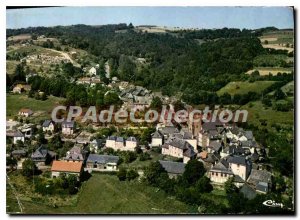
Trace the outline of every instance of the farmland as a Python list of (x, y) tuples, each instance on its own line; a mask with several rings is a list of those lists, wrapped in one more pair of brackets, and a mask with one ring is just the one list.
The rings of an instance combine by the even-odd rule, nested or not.
[(277, 75), (279, 73), (291, 73), (293, 70), (293, 68), (289, 68), (275, 67), (259, 67), (252, 69), (246, 72), (246, 74), (250, 74), (256, 70), (260, 72), (258, 73), (263, 76), (265, 75), (269, 75), (271, 73), (273, 75)]
[(248, 111), (248, 120), (250, 123), (255, 125), (261, 127), (261, 121), (266, 121), (267, 125), (265, 126), (269, 129), (271, 129), (272, 124), (280, 124), (285, 126), (292, 127), (294, 122), (293, 111), (283, 112), (277, 111), (272, 109), (272, 107), (266, 107), (260, 102), (262, 101), (253, 101), (241, 107), (241, 109), (244, 109)]
[(275, 82), (273, 81), (257, 81), (252, 83), (250, 82), (244, 81), (246, 82), (232, 82), (228, 83), (225, 87), (221, 88), (217, 93), (219, 95), (221, 95), (225, 93), (229, 93), (230, 95), (241, 94), (245, 94), (252, 91), (253, 92), (259, 93), (270, 86)]
[(260, 37), (260, 39), (264, 48), (270, 48), (277, 49), (288, 50), (288, 52), (290, 52), (294, 50), (293, 46), (294, 42), (294, 32), (289, 30), (281, 30), (279, 31), (275, 31), (264, 33), (263, 36)]

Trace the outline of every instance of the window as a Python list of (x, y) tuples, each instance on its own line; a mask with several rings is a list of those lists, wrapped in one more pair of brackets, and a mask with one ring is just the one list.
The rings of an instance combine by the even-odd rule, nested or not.
[(216, 176), (218, 176), (218, 173), (216, 173)]
[(223, 173), (221, 173), (221, 177), (223, 177)]
[(214, 176), (214, 172), (212, 172), (211, 175)]
[(227, 177), (227, 174), (224, 174), (225, 177)]

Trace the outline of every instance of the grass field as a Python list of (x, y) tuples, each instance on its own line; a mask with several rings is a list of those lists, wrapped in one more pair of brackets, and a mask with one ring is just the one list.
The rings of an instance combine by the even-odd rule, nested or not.
[(218, 91), (217, 92), (218, 95), (221, 95), (227, 92), (228, 93), (231, 95), (238, 94), (245, 94), (251, 91), (254, 92), (259, 93), (263, 91), (265, 89), (270, 86), (275, 82), (273, 81), (257, 81), (252, 83), (248, 82), (231, 82), (229, 83)]
[(248, 123), (253, 124), (259, 127), (262, 127), (260, 120), (266, 120), (267, 124), (266, 127), (271, 130), (271, 126), (274, 122), (275, 123), (287, 126), (293, 126), (294, 122), (293, 112), (292, 111), (286, 112), (282, 112), (274, 110), (270, 107), (266, 108), (261, 102), (262, 101), (255, 101), (247, 104), (241, 107), (241, 109), (246, 110), (248, 110)]
[(29, 108), (33, 110), (34, 114), (31, 118), (38, 120), (40, 119), (49, 118), (54, 107), (62, 103), (64, 99), (52, 96), (49, 96), (47, 100), (43, 101), (34, 99), (35, 98), (28, 98), (28, 96), (24, 94), (7, 94), (6, 99), (6, 114), (7, 118), (13, 118), (13, 116), (17, 115), (19, 110), (22, 108)]
[[(82, 187), (78, 195), (78, 200), (75, 206), (66, 206), (62, 207), (58, 206), (55, 208), (49, 203), (42, 203), (39, 201), (25, 200), (21, 198), (21, 201), (24, 207), (24, 214), (57, 214), (61, 213), (74, 214), (78, 213), (85, 214), (102, 214), (108, 213), (123, 214), (129, 213), (136, 214), (169, 214), (192, 213), (192, 212), (196, 213), (196, 207), (191, 207), (183, 203), (178, 201), (172, 197), (168, 197), (164, 192), (152, 187), (146, 186), (136, 181), (128, 182), (129, 181), (120, 182), (116, 176), (101, 174), (94, 174), (87, 182), (83, 183)], [(16, 199), (11, 195), (7, 195), (7, 209), (11, 212), (18, 212), (19, 209), (16, 203)]]
[(259, 71), (260, 76), (261, 75), (269, 75), (270, 72), (273, 75), (277, 75), (279, 72), (284, 73), (284, 72), (287, 73), (292, 73), (290, 72), (294, 69), (292, 68), (288, 68), (272, 67), (257, 67), (253, 69), (246, 72), (246, 74), (250, 74), (254, 71), (256, 70)]
[(7, 60), (6, 63), (6, 72), (9, 74), (13, 74), (17, 65), (21, 63), (18, 61), (11, 60)]

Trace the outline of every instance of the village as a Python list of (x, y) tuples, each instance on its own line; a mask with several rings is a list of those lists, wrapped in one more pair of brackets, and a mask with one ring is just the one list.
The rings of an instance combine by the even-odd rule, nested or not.
[[(29, 159), (33, 161), (37, 169), (41, 171), (51, 171), (51, 178), (57, 178), (63, 175), (76, 175), (79, 182), (83, 173), (105, 172), (113, 172), (117, 173), (124, 162), (120, 157), (120, 152), (129, 152), (147, 154), (151, 160), (151, 152), (159, 152), (160, 156), (158, 160), (161, 165), (167, 172), (170, 178), (176, 178), (184, 173), (186, 164), (191, 160), (197, 160), (204, 164), (206, 175), (215, 187), (222, 187), (230, 178), (247, 199), (252, 199), (258, 194), (266, 194), (272, 189), (272, 175), (271, 168), (264, 162), (268, 153), (266, 148), (256, 141), (251, 130), (240, 129), (235, 123), (207, 122), (201, 120), (197, 123), (189, 121), (185, 124), (177, 124), (167, 120), (157, 123), (147, 142), (139, 143), (140, 135), (131, 134), (131, 136), (107, 135), (97, 136), (78, 124), (75, 119), (56, 123), (50, 118), (43, 121), (39, 124), (29, 123), (29, 119), (34, 115), (33, 110), (26, 108), (22, 108), (16, 117), (18, 120), (9, 119), (6, 124), (6, 134), (10, 147), (6, 157), (16, 159), (17, 163), (8, 165), (6, 169), (15, 169), (22, 170), (24, 161)], [(118, 90), (120, 99), (123, 103), (121, 109), (133, 109), (141, 112), (149, 108), (154, 97), (159, 97), (162, 103), (172, 106), (173, 99), (166, 96), (160, 96), (140, 86), (135, 86), (126, 82), (121, 82), (115, 77), (108, 86), (113, 91)], [(102, 82), (97, 76), (97, 67), (92, 67), (84, 78), (79, 79), (77, 83), (82, 83), (92, 87), (94, 83)], [(61, 143), (72, 143), (63, 155), (50, 149), (47, 143), (58, 136)], [(28, 93), (31, 85), (23, 84), (18, 84), (12, 89), (12, 93)], [(142, 167), (135, 167), (134, 170), (142, 177), (144, 172)], [(41, 144), (30, 153), (29, 145)], [(41, 136), (43, 140), (39, 141)]]

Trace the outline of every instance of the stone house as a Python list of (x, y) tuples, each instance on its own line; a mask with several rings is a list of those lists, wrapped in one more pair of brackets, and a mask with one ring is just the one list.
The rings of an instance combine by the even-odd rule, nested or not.
[(106, 155), (90, 154), (88, 158), (87, 157), (86, 168), (96, 171), (116, 171), (119, 169), (117, 169), (119, 158), (118, 156)]
[(51, 169), (52, 177), (52, 178), (56, 178), (60, 176), (60, 174), (66, 174), (67, 176), (71, 174), (75, 175), (78, 177), (78, 181), (83, 171), (83, 164), (81, 161), (77, 162), (61, 161), (53, 161)]

